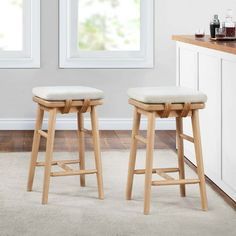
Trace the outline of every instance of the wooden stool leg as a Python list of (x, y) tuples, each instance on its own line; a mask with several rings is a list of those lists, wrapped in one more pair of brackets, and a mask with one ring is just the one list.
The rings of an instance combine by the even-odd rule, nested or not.
[(97, 172), (97, 181), (98, 187), (99, 199), (104, 199), (103, 185), (102, 170), (101, 155), (100, 144), (100, 140), (98, 126), (98, 121), (97, 116), (96, 109), (93, 105), (91, 108), (91, 117), (92, 131), (93, 141), (94, 147), (95, 161)]
[(137, 151), (137, 140), (134, 136), (138, 135), (140, 124), (141, 114), (137, 112), (137, 108), (135, 108), (134, 111), (134, 116), (132, 134), (131, 147), (129, 163), (128, 174), (127, 184), (126, 193), (126, 198), (127, 200), (131, 200), (132, 193), (133, 181), (135, 167)]
[(38, 106), (37, 116), (36, 121), (35, 129), (34, 133), (32, 151), (31, 156), (31, 160), (30, 165), (28, 177), (27, 191), (32, 191), (33, 182), (35, 173), (36, 164), (39, 150), (40, 140), (41, 137), (38, 131), (41, 130), (43, 121), (44, 111)]
[(206, 187), (205, 182), (204, 169), (202, 153), (201, 139), (200, 135), (199, 116), (198, 110), (194, 110), (192, 116), (192, 124), (194, 141), (196, 158), (197, 164), (197, 171), (200, 182), (199, 184), (200, 186), (201, 200), (202, 204), (202, 208), (203, 210), (207, 210), (208, 209), (207, 202)]
[(43, 189), (42, 204), (47, 204), (48, 202), (48, 196), (50, 180), (51, 169), (51, 165), (53, 153), (54, 140), (55, 134), (55, 129), (56, 119), (57, 109), (54, 108), (49, 111), (49, 117), (48, 130), (48, 134), (46, 148), (46, 156), (45, 163), (44, 178)]
[[(179, 175), (179, 179), (185, 179), (184, 159), (184, 155), (183, 140), (180, 136), (180, 134), (183, 134), (183, 118), (181, 117), (176, 117), (176, 136), (177, 140), (178, 156)], [(180, 187), (180, 193), (183, 198), (184, 196), (185, 198), (186, 194), (185, 184), (181, 184)]]
[(155, 112), (153, 112), (148, 114), (148, 121), (147, 138), (146, 157), (146, 161), (145, 178), (145, 182), (144, 201), (144, 213), (145, 215), (149, 214), (150, 208), (151, 195), (152, 179), (153, 158), (154, 148), (155, 127)]
[[(85, 143), (84, 126), (84, 118), (83, 113), (77, 113), (78, 128), (79, 146), (79, 154), (80, 166), (80, 170), (85, 170)], [(80, 183), (81, 187), (85, 187), (85, 175), (80, 175)]]

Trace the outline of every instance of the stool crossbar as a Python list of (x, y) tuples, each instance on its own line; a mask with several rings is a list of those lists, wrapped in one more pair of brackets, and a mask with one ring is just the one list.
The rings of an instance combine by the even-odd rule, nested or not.
[[(183, 198), (186, 194), (185, 187), (186, 184), (199, 184), (200, 188), (202, 208), (203, 210), (207, 210), (207, 201), (205, 181), (200, 134), (198, 110), (205, 107), (205, 103), (180, 103), (150, 104), (138, 101), (133, 99), (129, 99), (129, 103), (134, 107), (134, 117), (132, 133), (132, 140), (129, 165), (127, 185), (126, 196), (127, 200), (131, 200), (133, 181), (134, 175), (145, 174), (144, 207), (144, 214), (149, 214), (150, 209), (151, 191), (151, 186), (180, 185), (180, 193)], [(154, 141), (155, 133), (155, 118), (167, 118), (170, 117), (176, 117), (176, 131), (178, 155), (178, 167), (170, 168), (153, 168)], [(183, 140), (191, 141), (194, 144), (197, 163), (197, 170), (198, 178), (194, 179), (185, 179), (184, 160)], [(135, 169), (137, 146), (138, 142), (146, 143), (146, 165), (145, 169)], [(183, 118), (188, 116), (191, 117), (193, 132), (193, 138), (183, 133)], [(146, 138), (139, 135), (139, 131), (141, 115), (147, 116), (148, 121), (147, 134)], [(164, 180), (152, 181), (152, 174), (158, 174)], [(175, 179), (167, 173), (174, 173), (175, 172), (179, 174), (179, 179)]]
[[(103, 188), (102, 171), (98, 125), (96, 109), (96, 106), (100, 105), (104, 102), (100, 99), (96, 100), (83, 99), (85, 100), (50, 101), (34, 96), (33, 101), (37, 103), (38, 107), (36, 123), (34, 135), (31, 159), (28, 181), (27, 191), (32, 191), (32, 189), (35, 172), (35, 167), (44, 167), (44, 178), (43, 187), (42, 204), (48, 204), (48, 197), (50, 177), (71, 176), (76, 175), (80, 175), (80, 184), (83, 188), (85, 185), (85, 175), (93, 174), (97, 174), (98, 191), (100, 200), (104, 198)], [(53, 147), (55, 135), (56, 114), (62, 114), (77, 113), (78, 132), (79, 144), (79, 158), (76, 160), (53, 160)], [(85, 169), (85, 147), (84, 139), (85, 133), (92, 135), (93, 139), (96, 169)], [(37, 162), (40, 142), (40, 138), (46, 138), (47, 141), (46, 146), (46, 156), (44, 162)], [(92, 129), (91, 131), (84, 129), (84, 113), (90, 112)], [(45, 112), (49, 112), (48, 127), (48, 133), (42, 130), (43, 117)], [(51, 172), (51, 166), (56, 166), (60, 167), (61, 171)], [(75, 164), (80, 165), (80, 170), (75, 170), (70, 166)]]

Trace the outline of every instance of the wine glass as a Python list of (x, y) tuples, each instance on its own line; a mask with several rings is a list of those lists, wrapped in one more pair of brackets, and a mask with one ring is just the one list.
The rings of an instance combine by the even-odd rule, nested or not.
[(203, 38), (205, 35), (205, 30), (203, 29), (197, 29), (195, 33), (195, 37), (198, 38)]
[(226, 32), (225, 27), (221, 28), (217, 28), (215, 29), (216, 37), (217, 39), (221, 39), (225, 37), (226, 37)]

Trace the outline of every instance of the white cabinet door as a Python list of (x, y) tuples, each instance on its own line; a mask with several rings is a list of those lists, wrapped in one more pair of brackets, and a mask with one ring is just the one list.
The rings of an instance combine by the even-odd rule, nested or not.
[(236, 105), (236, 62), (231, 61), (223, 60), (222, 65), (222, 179), (236, 195), (236, 153), (235, 149), (236, 143), (236, 109), (235, 111)]
[(178, 63), (179, 77), (179, 81), (180, 85), (186, 87), (193, 88), (197, 89), (198, 70), (197, 66), (198, 58), (198, 53), (197, 51), (190, 48), (184, 46), (180, 46), (179, 49), (179, 59)]
[[(184, 46), (180, 46), (179, 49), (179, 54), (178, 59), (179, 57), (178, 65), (179, 85), (185, 87), (197, 89), (198, 71), (197, 63), (198, 59), (198, 54), (196, 50), (190, 50), (192, 49)], [(195, 157), (194, 148), (193, 144), (187, 141), (184, 141), (184, 149), (185, 155), (189, 160), (195, 164)], [(190, 136), (192, 136), (192, 132), (191, 119), (189, 118), (185, 118), (183, 122), (184, 129), (184, 133)]]
[(221, 71), (220, 69), (221, 65), (221, 61), (218, 57), (214, 55), (210, 55), (199, 53), (199, 90), (207, 94), (208, 98), (205, 109), (200, 111), (200, 120), (201, 134), (205, 172), (206, 175), (213, 180), (219, 180), (221, 176)]

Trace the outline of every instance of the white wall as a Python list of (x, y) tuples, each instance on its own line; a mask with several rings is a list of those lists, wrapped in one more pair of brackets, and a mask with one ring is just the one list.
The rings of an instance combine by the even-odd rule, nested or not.
[[(225, 15), (226, 8), (233, 8), (236, 20), (236, 0), (155, 0), (155, 69), (149, 69), (108, 70), (102, 69), (58, 69), (58, 0), (41, 0), (41, 69), (0, 69), (0, 95), (1, 99), (0, 106), (0, 128), (14, 128), (14, 122), (19, 125), (15, 128), (20, 128), (22, 120), (34, 118), (36, 107), (31, 98), (32, 96), (31, 91), (34, 86), (61, 85), (79, 85), (92, 86), (103, 90), (106, 95), (105, 105), (99, 109), (100, 118), (106, 118), (104, 121), (111, 118), (116, 119), (131, 118), (133, 112), (127, 102), (126, 90), (130, 87), (142, 86), (169, 85), (175, 85), (175, 44), (171, 39), (171, 35), (176, 34), (193, 34), (197, 28), (206, 28), (208, 33), (209, 21), (214, 13), (219, 13), (221, 18)], [(11, 119), (9, 125), (5, 127), (7, 119)], [(22, 128), (27, 128), (27, 121), (22, 125)]]

